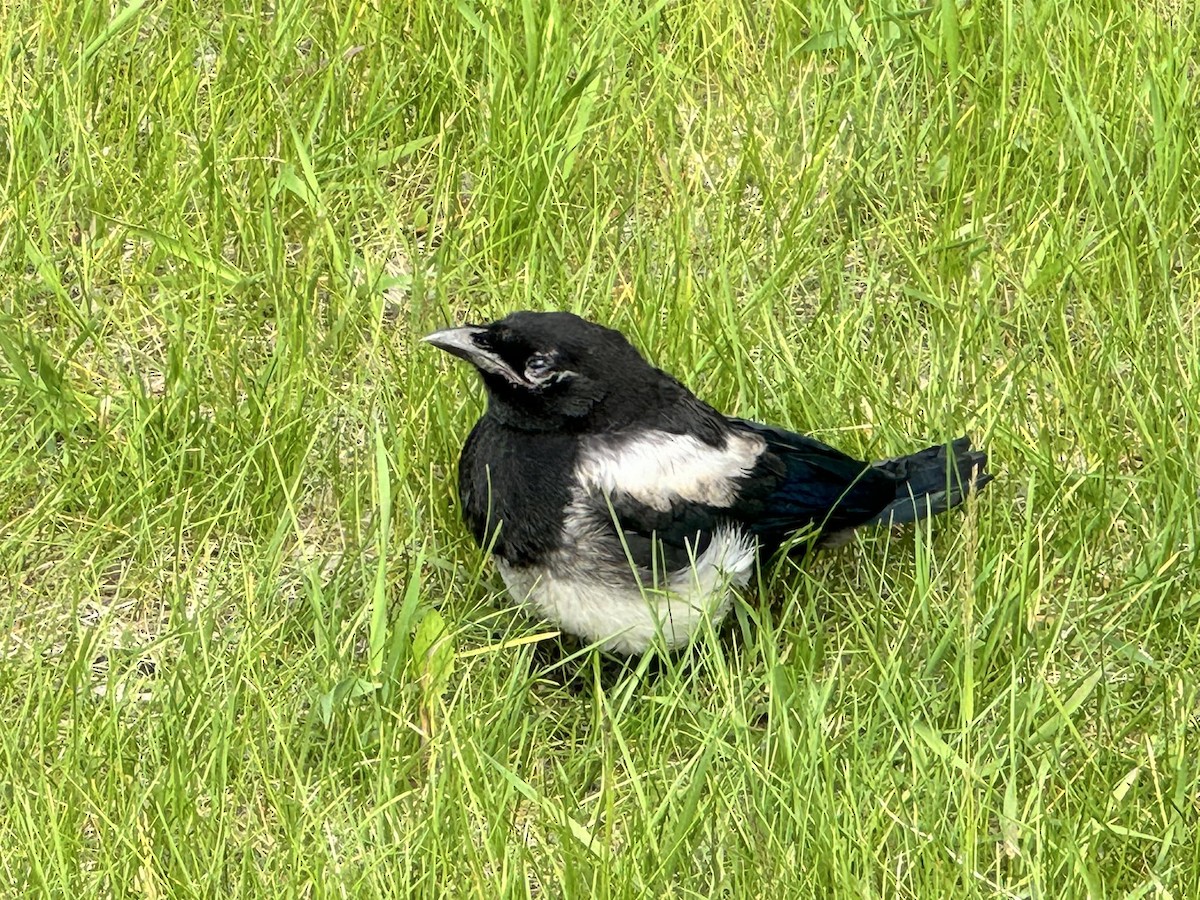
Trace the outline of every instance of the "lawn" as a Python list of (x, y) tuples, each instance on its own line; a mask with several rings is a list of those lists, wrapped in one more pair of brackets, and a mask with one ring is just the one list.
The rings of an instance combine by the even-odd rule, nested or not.
[[(1126, 897), (1200, 897), (1200, 6), (1183, 0), (1011, 0), (920, 5), (676, 0), (378, 0), (179, 3), (13, 0), (0, 11), (0, 784), (0, 894), (6, 897)], [(561, 643), (544, 623), (517, 615), (460, 522), (453, 485), (458, 449), (483, 404), (477, 378), (418, 339), (446, 323), (487, 320), (518, 308), (570, 309), (621, 329), (653, 359), (723, 410), (803, 430), (861, 456), (892, 456), (968, 432), (988, 448), (997, 480), (963, 510), (898, 535), (873, 534), (802, 564), (775, 565), (689, 656), (620, 669)]]

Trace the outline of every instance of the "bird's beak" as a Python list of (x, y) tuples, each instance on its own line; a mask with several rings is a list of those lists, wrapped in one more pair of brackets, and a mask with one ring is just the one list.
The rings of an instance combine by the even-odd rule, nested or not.
[(457, 328), (451, 328), (439, 330), (425, 336), (422, 340), (453, 355), (471, 362), (475, 362), (476, 358), (484, 352), (474, 341), (475, 336), (485, 333), (486, 329), (476, 326), (464, 326)]
[(468, 325), (460, 327), (439, 330), (425, 336), (422, 340), (440, 349), (469, 362), (482, 372), (497, 374), (516, 384), (523, 383), (521, 377), (499, 356), (478, 344), (475, 339), (488, 331), (485, 327)]

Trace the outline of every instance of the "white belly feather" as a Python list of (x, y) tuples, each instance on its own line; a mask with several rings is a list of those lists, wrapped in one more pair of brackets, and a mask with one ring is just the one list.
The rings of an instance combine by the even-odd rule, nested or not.
[(566, 631), (609, 650), (624, 653), (642, 653), (661, 635), (665, 646), (675, 648), (688, 642), (707, 616), (716, 625), (728, 612), (734, 588), (746, 586), (754, 569), (755, 540), (741, 531), (722, 529), (716, 532), (704, 552), (696, 558), (696, 565), (669, 574), (664, 585), (611, 584), (588, 578), (586, 573), (555, 574), (552, 569), (535, 570), (514, 567), (498, 560), (499, 571), (513, 597), (532, 606), (539, 614)]

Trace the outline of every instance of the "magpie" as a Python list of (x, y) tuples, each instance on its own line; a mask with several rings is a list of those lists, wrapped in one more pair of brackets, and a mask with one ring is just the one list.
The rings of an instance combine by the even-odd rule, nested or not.
[(757, 422), (725, 416), (702, 401), (672, 376), (650, 364), (620, 332), (565, 312), (520, 311), (492, 323), (438, 330), (423, 340), (472, 364), (482, 378), (489, 404), (464, 444), (459, 462), (458, 488), (462, 514), (477, 544), (492, 553), (510, 594), (564, 631), (622, 656), (641, 654), (660, 641), (670, 649), (687, 644), (707, 615), (716, 624), (728, 612), (734, 590), (748, 585), (758, 559), (811, 546), (836, 546), (862, 526), (905, 524), (950, 509), (991, 480), (984, 451), (972, 450), (969, 437), (879, 462), (862, 462), (810, 437)]

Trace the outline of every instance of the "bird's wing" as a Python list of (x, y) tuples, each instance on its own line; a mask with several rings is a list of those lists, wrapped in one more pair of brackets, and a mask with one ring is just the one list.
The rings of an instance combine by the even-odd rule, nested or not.
[(615, 447), (604, 447), (586, 456), (578, 471), (586, 491), (589, 521), (616, 525), (624, 554), (644, 571), (674, 571), (689, 566), (707, 547), (718, 527), (740, 526), (758, 537), (766, 550), (773, 551), (792, 534), (803, 529), (837, 530), (864, 523), (895, 497), (895, 479), (811, 438), (743, 420), (730, 420), (732, 428), (724, 446), (712, 446), (685, 435), (654, 433)]
[(755, 436), (730, 434), (723, 444), (695, 434), (646, 429), (634, 435), (618, 435), (597, 439), (583, 448), (575, 473), (581, 498), (574, 508), (579, 520), (568, 523), (568, 531), (575, 529), (594, 538), (612, 538), (611, 554), (625, 556), (644, 572), (673, 572), (687, 567), (705, 551), (719, 527), (734, 523), (744, 487), (743, 480), (758, 466), (764, 443)]
[(617, 525), (620, 547), (613, 550), (625, 555), (641, 571), (647, 573), (669, 573), (690, 567), (707, 549), (717, 529), (728, 522), (719, 509), (696, 503), (678, 502), (663, 510), (648, 506), (626, 494), (618, 493), (598, 501), (595, 512), (598, 517), (608, 516)]
[(760, 505), (744, 509), (745, 521), (765, 545), (773, 549), (798, 530), (813, 527), (828, 533), (858, 526), (868, 521), (896, 497), (896, 477), (810, 437), (748, 420), (731, 419), (730, 424), (737, 430), (761, 437), (765, 444), (764, 456), (773, 459), (776, 471), (783, 469), (776, 484), (768, 490)]

